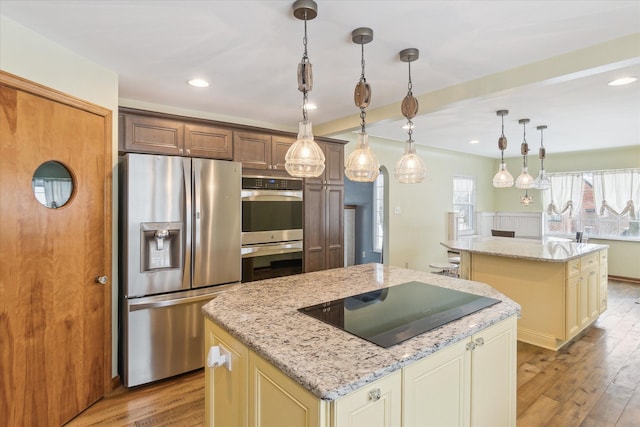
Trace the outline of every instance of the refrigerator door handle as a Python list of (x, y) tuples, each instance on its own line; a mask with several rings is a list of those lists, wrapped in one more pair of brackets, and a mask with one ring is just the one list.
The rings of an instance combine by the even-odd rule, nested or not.
[(182, 284), (184, 289), (187, 289), (191, 287), (191, 278), (193, 274), (192, 267), (192, 258), (193, 254), (192, 239), (192, 199), (193, 195), (192, 182), (192, 170), (191, 165), (192, 161), (188, 158), (183, 158), (183, 177), (184, 195), (185, 199), (184, 208), (185, 233), (183, 259), (183, 277)]
[(180, 298), (165, 300), (146, 302), (135, 303), (135, 302), (130, 303), (129, 308), (130, 312), (148, 309), (152, 309), (172, 306), (197, 302), (199, 301), (212, 300), (218, 295), (216, 294), (205, 294), (207, 295), (202, 295)]

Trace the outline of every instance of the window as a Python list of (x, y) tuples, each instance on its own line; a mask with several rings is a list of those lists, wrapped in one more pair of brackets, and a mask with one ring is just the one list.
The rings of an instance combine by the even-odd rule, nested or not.
[(458, 219), (457, 224), (459, 235), (467, 235), (474, 234), (475, 230), (475, 193), (476, 189), (474, 177), (453, 176), (453, 210)]
[(383, 245), (384, 204), (384, 178), (382, 173), (380, 173), (377, 178), (374, 184), (373, 195), (373, 216), (374, 214), (373, 223), (374, 227), (373, 234), (373, 252), (382, 252)]
[(580, 230), (587, 237), (618, 238), (631, 238), (636, 239), (640, 236), (638, 207), (640, 207), (640, 169), (626, 169), (624, 170), (594, 171), (586, 172), (550, 174), (551, 189), (543, 192), (544, 219), (545, 234), (554, 235), (573, 235)]

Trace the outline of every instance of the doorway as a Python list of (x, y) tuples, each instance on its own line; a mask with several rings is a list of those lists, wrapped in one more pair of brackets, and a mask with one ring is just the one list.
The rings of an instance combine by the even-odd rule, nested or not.
[(2, 227), (0, 245), (0, 372), (1, 379), (0, 425), (62, 425), (102, 397), (111, 386), (111, 261), (111, 111), (4, 72), (0, 72), (0, 140), (0, 223)]
[(377, 181), (370, 183), (354, 182), (345, 177), (345, 194), (344, 198), (345, 210), (345, 266), (369, 263), (387, 263), (384, 254), (388, 247), (388, 173), (386, 168), (382, 165)]

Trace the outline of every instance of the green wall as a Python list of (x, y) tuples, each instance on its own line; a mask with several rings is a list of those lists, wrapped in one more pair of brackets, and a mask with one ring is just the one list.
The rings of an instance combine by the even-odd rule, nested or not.
[[(545, 161), (545, 171), (550, 172), (561, 172), (633, 168), (640, 168), (640, 144), (629, 147), (557, 154), (553, 154), (552, 149), (547, 148), (547, 157)], [(602, 240), (590, 239), (590, 242), (609, 245), (609, 274), (613, 275), (640, 279), (640, 242), (636, 241)], [(524, 194), (524, 190), (519, 190), (514, 187), (506, 189), (494, 189), (495, 211), (509, 211), (522, 212), (526, 211), (539, 212), (543, 210), (538, 190), (533, 190), (529, 193), (534, 197), (534, 203), (526, 207), (520, 204), (519, 196)], [(520, 173), (522, 162), (522, 157), (506, 159), (507, 167), (514, 178)], [(539, 161), (535, 155), (530, 158), (529, 165), (530, 175), (537, 176), (539, 169)], [(493, 166), (496, 172), (500, 163), (496, 159)]]

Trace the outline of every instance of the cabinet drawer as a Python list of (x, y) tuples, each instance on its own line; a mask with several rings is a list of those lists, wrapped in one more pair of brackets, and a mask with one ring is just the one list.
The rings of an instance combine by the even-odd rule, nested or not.
[(595, 253), (595, 254), (588, 255), (581, 258), (581, 264), (580, 266), (581, 270), (584, 270), (592, 267), (596, 265), (599, 265), (600, 261), (599, 257), (599, 253)]
[(602, 265), (606, 265), (608, 262), (608, 252), (607, 250), (603, 250), (599, 252), (600, 258), (600, 264)]
[(576, 259), (574, 259), (569, 261), (567, 264), (567, 276), (570, 277), (577, 275), (580, 271), (580, 258)]

